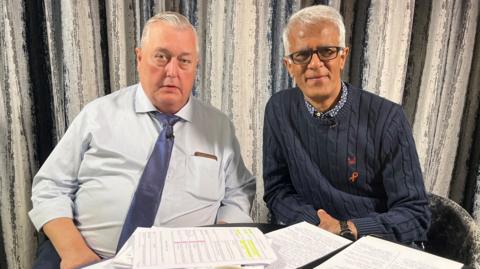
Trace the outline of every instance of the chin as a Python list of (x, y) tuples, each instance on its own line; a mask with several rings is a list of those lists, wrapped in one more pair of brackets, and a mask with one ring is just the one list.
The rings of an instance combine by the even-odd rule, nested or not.
[(168, 97), (163, 96), (155, 100), (156, 101), (154, 105), (156, 108), (162, 112), (173, 114), (179, 111), (186, 103), (181, 97), (177, 96), (178, 97), (172, 97), (170, 96)]
[(178, 92), (168, 91), (161, 91), (156, 93), (155, 96), (155, 100), (158, 102), (173, 103), (178, 102), (182, 99), (182, 95)]
[(303, 93), (309, 97), (313, 98), (326, 97), (332, 94), (333, 92), (329, 87), (325, 86), (318, 86), (314, 87), (308, 87), (306, 91)]

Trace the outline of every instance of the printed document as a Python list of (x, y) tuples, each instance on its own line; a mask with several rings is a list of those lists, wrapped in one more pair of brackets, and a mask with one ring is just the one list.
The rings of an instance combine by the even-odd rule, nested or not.
[(328, 260), (316, 268), (323, 269), (371, 269), (378, 268), (401, 269), (460, 269), (463, 265), (460, 263), (408, 247), (371, 236), (367, 236), (361, 238), (357, 241)]
[(246, 227), (205, 227), (183, 228), (169, 228), (154, 227), (150, 228), (137, 228), (133, 236), (133, 269), (168, 268), (178, 268), (211, 267), (231, 265), (266, 265), (271, 263), (276, 259), (276, 255), (262, 232), (256, 228)]
[(266, 267), (269, 269), (292, 268), (297, 268), (311, 262), (328, 254), (333, 251), (351, 243), (351, 241), (342, 237), (329, 232), (306, 222), (302, 222), (297, 224), (281, 229), (266, 234), (266, 238), (271, 239), (272, 247), (278, 256), (278, 260)]

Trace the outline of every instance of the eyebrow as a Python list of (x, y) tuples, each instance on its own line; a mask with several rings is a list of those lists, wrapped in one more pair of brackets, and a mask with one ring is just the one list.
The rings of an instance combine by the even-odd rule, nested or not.
[[(154, 53), (160, 52), (165, 53), (172, 55), (173, 53), (169, 50), (165, 48), (157, 47), (159, 48), (154, 49)], [(189, 56), (193, 55), (193, 53), (185, 52), (178, 54), (177, 56), (176, 54), (176, 57)]]

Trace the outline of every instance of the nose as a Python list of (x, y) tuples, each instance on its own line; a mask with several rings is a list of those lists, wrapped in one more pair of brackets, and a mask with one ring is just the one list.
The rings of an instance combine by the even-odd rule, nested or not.
[(174, 57), (172, 57), (170, 61), (169, 61), (165, 67), (166, 75), (168, 77), (176, 77), (178, 74), (178, 60)]
[(312, 69), (317, 68), (324, 64), (322, 60), (321, 61), (317, 53), (313, 53), (312, 57), (307, 67)]

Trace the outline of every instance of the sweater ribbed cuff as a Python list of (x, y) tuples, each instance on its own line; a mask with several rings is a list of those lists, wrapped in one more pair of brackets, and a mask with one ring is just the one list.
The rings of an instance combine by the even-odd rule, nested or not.
[(384, 232), (381, 225), (373, 218), (359, 218), (357, 219), (353, 219), (351, 220), (354, 224), (357, 230), (358, 238), (359, 238), (366, 235), (377, 235), (384, 234)]

